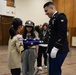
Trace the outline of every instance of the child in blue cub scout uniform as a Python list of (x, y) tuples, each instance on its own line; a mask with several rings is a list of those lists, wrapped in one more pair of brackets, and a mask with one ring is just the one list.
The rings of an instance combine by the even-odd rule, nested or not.
[(20, 70), (21, 66), (21, 52), (23, 49), (23, 43), (22, 39), (23, 39), (21, 34), (23, 26), (22, 25), (22, 20), (19, 18), (14, 18), (12, 22), (12, 24), (9, 30), (10, 38), (9, 37), (8, 50), (8, 65), (12, 75), (20, 75), (21, 73), (21, 68)]
[[(34, 66), (36, 57), (37, 59), (38, 51), (38, 46), (37, 45), (33, 46), (32, 45), (26, 46), (25, 43), (27, 42), (24, 42), (24, 51), (22, 53), (22, 75), (34, 75), (34, 71), (35, 69)], [(34, 23), (31, 21), (29, 20), (25, 22), (24, 32), (23, 35), (23, 39), (31, 39), (29, 40), (30, 42), (32, 38), (33, 39), (38, 39), (35, 33), (34, 28)]]
[(67, 19), (65, 14), (63, 13), (61, 13), (57, 12), (55, 7), (53, 3), (52, 2), (48, 2), (46, 3), (45, 3), (43, 7), (46, 15), (50, 18), (49, 25), (49, 33), (50, 31), (49, 36), (49, 42), (48, 47), (49, 61), (49, 75), (62, 75), (62, 71), (61, 68), (64, 61), (69, 51), (67, 39)]

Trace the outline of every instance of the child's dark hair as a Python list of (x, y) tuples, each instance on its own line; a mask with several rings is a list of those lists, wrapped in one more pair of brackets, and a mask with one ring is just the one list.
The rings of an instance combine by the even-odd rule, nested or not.
[(12, 26), (10, 27), (9, 32), (11, 38), (12, 40), (13, 36), (17, 35), (16, 34), (16, 31), (21, 24), (22, 26), (22, 20), (19, 18), (14, 18), (12, 22)]
[(24, 30), (23, 35), (24, 40), (25, 39), (28, 32), (27, 33), (26, 27), (32, 27), (32, 30), (30, 31), (32, 38), (35, 38), (34, 27), (35, 23), (34, 25), (34, 22), (33, 22), (29, 20), (25, 22)]
[(43, 7), (44, 9), (46, 6), (53, 5), (54, 5), (52, 1), (51, 3), (50, 1), (46, 3), (45, 3)]
[(42, 29), (43, 29), (45, 25), (48, 29), (48, 23), (44, 23), (42, 27)]

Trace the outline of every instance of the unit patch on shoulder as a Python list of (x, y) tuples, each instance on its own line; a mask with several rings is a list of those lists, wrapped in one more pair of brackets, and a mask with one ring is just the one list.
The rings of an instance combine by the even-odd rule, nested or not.
[(62, 22), (64, 22), (63, 18), (61, 21)]

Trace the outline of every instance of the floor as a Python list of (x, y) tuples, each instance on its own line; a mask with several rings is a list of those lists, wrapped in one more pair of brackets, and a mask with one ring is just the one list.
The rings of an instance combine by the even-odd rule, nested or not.
[[(76, 75), (76, 48), (70, 48), (70, 51), (66, 59), (65, 60), (65, 61), (62, 67), (62, 75)], [(8, 61), (7, 55), (8, 49), (7, 51), (7, 46), (0, 46), (0, 75), (11, 75), (9, 69), (8, 70), (8, 66), (7, 63), (8, 65), (7, 61)], [(36, 75), (47, 75), (47, 70), (43, 68), (43, 70), (38, 72)], [(35, 65), (36, 67), (36, 64)]]

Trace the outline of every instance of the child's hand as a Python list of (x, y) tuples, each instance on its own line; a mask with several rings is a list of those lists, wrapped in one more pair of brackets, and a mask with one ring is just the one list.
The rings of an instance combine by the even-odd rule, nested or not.
[(33, 46), (28, 46), (28, 48), (31, 48)]

